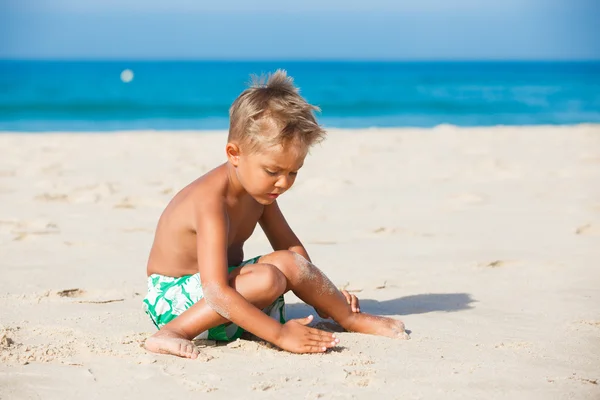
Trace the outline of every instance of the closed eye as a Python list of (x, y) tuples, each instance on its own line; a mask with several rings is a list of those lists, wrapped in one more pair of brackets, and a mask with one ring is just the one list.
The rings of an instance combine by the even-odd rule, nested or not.
[(270, 176), (277, 176), (278, 174), (278, 172), (271, 171), (267, 169), (265, 169), (265, 172)]

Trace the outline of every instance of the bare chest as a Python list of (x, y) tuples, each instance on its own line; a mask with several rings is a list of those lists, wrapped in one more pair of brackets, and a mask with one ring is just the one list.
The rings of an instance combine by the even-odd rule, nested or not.
[(229, 223), (228, 230), (228, 245), (231, 247), (236, 247), (241, 245), (252, 235), (261, 216), (263, 211), (263, 206), (256, 204), (241, 204), (234, 207), (230, 207), (228, 210)]

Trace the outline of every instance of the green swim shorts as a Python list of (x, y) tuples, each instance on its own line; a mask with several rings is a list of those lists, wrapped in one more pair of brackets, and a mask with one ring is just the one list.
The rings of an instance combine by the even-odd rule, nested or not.
[[(155, 326), (159, 329), (189, 308), (203, 297), (202, 287), (199, 273), (178, 277), (170, 277), (157, 274), (153, 274), (147, 279), (148, 292), (143, 301), (145, 311), (150, 317)], [(224, 341), (230, 341), (238, 338), (246, 331), (232, 323), (226, 323), (210, 329), (198, 335), (195, 339), (204, 339)], [(262, 311), (281, 323), (285, 323), (285, 304), (283, 294)], [(238, 267), (257, 263), (260, 256), (243, 262), (237, 266), (228, 267), (229, 273)]]

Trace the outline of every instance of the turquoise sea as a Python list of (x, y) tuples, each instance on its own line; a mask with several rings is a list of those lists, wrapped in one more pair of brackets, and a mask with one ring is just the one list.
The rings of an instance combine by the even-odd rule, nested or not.
[[(226, 129), (229, 106), (250, 80), (250, 74), (260, 74), (283, 68), (294, 78), (304, 96), (323, 110), (317, 117), (324, 126), (346, 128), (408, 126), (428, 127), (443, 124), (468, 126), (600, 123), (600, 62), (293, 62), (289, 61), (249, 62), (161, 62), (99, 61), (78, 62), (52, 61), (0, 61), (0, 131), (98, 131), (155, 129), (159, 130)], [(122, 79), (122, 72), (127, 69), (132, 71), (133, 79), (126, 84)]]

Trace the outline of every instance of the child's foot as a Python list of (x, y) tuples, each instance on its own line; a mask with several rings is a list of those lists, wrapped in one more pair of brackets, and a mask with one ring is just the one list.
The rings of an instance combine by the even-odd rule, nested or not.
[(363, 313), (353, 314), (353, 321), (347, 329), (356, 332), (383, 336), (400, 339), (410, 339), (409, 335), (405, 331), (405, 327), (402, 321), (390, 318), (371, 315)]
[(145, 341), (144, 347), (149, 351), (156, 353), (173, 355), (186, 358), (195, 359), (198, 357), (199, 351), (197, 347), (189, 340), (182, 336), (172, 331), (162, 329), (159, 331)]

